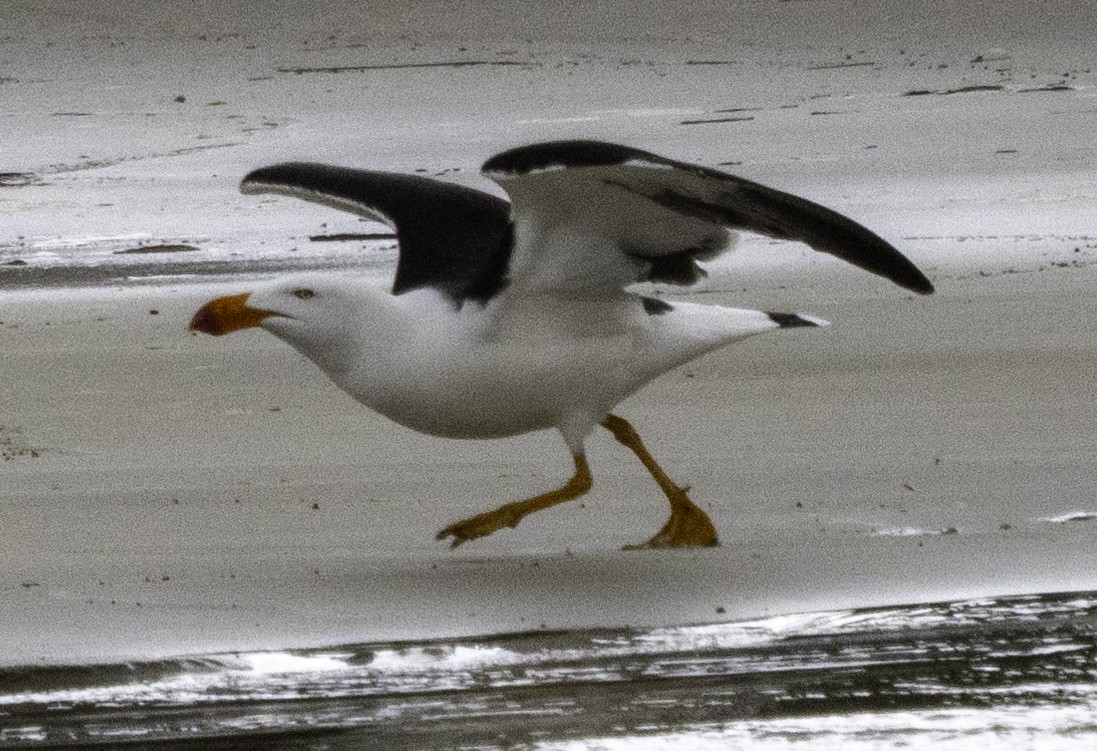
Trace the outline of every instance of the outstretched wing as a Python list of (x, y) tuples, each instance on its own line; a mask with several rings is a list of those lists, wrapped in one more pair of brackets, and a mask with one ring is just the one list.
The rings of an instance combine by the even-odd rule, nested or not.
[(781, 239), (799, 241), (924, 295), (934, 291), (931, 283), (906, 257), (876, 234), (839, 213), (805, 199), (712, 169), (678, 162), (633, 148), (593, 141), (560, 141), (521, 147), (498, 154), (483, 164), (483, 173), (501, 185), (510, 197), (518, 239), (510, 273), (515, 284), (542, 289), (608, 289), (637, 281), (695, 282), (703, 273), (695, 261), (712, 258), (727, 247), (731, 228)]
[(242, 193), (274, 193), (287, 195), (349, 211), (389, 225), (396, 231), (400, 251), (393, 287), (394, 294), (426, 286), (437, 288), (458, 302), (468, 299), (487, 300), (503, 286), (512, 248), (512, 229), (509, 217), (509, 205), (505, 200), (473, 189), (416, 176), (351, 169), (314, 163), (285, 163), (258, 169), (248, 174), (241, 183)]

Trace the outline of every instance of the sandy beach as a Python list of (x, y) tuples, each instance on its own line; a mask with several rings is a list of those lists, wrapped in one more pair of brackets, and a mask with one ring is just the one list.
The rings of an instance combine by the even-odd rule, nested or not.
[[(1078, 378), (1096, 354), (1073, 323), (1088, 304), (1091, 271), (1059, 270), (957, 284), (929, 300), (895, 301), (888, 290), (813, 308), (836, 323), (821, 332), (786, 332), (723, 351), (653, 384), (623, 406), (676, 475), (689, 483), (722, 532), (721, 549), (686, 552), (618, 552), (657, 528), (664, 510), (655, 488), (609, 436), (591, 442), (596, 488), (584, 501), (534, 516), (517, 528), (453, 551), (432, 537), (448, 521), (559, 480), (567, 455), (550, 433), (492, 442), (443, 441), (413, 434), (360, 408), (281, 342), (258, 332), (233, 342), (192, 337), (182, 330), (187, 313), (210, 290), (181, 287), (133, 291), (10, 296), (2, 328), (7, 398), (3, 497), (6, 659), (12, 662), (99, 659), (583, 626), (694, 623), (813, 610), (1091, 587), (1097, 568), (1087, 550), (1092, 537), (1093, 406), (1079, 394)], [(1020, 292), (1056, 299), (1054, 305), (1018, 310)], [(1014, 332), (1009, 343), (996, 343), (987, 331), (1008, 324)], [(873, 335), (882, 328), (895, 332), (887, 343)]]
[[(332, 6), (311, 14), (288, 2), (261, 18), (243, 12), (121, 14), (99, 5), (14, 3), (0, 49), (0, 334), (0, 665), (87, 661), (589, 626), (703, 623), (818, 610), (998, 595), (1097, 589), (1097, 470), (1096, 331), (1097, 233), (1093, 229), (1095, 92), (1086, 4), (1062, 4), (1056, 13), (990, 15), (940, 2), (908, 24), (903, 3), (757, 2), (723, 8), (638, 6), (635, 19), (584, 9), (569, 30), (545, 34), (547, 9), (516, 16), (499, 3), (491, 24), (475, 24), (466, 6), (383, 13)], [(211, 294), (238, 291), (285, 264), (356, 265), (343, 273), (385, 273), (385, 261), (351, 264), (358, 247), (309, 242), (310, 235), (379, 229), (320, 207), (237, 195), (238, 178), (258, 165), (296, 158), (429, 175), (491, 190), (476, 170), (485, 157), (518, 142), (575, 137), (612, 139), (798, 192), (853, 216), (896, 244), (935, 281), (936, 295), (916, 297), (800, 247), (749, 237), (694, 290), (657, 290), (669, 298), (817, 314), (833, 326), (766, 335), (706, 357), (658, 380), (621, 406), (667, 469), (715, 519), (723, 545), (714, 551), (622, 552), (660, 525), (665, 505), (632, 456), (605, 434), (588, 445), (596, 485), (590, 495), (452, 552), (433, 535), (452, 520), (560, 483), (570, 468), (559, 437), (545, 433), (483, 443), (421, 437), (363, 409), (288, 346), (259, 331), (216, 340), (187, 333), (188, 317)], [(190, 244), (187, 269), (115, 251), (152, 244)]]

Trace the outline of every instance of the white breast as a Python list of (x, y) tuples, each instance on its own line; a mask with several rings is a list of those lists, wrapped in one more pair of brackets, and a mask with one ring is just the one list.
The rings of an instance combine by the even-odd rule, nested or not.
[(432, 435), (465, 438), (493, 438), (553, 427), (582, 434), (621, 401), (655, 377), (715, 347), (777, 326), (761, 312), (681, 304), (660, 315), (648, 315), (633, 297), (566, 300), (550, 295), (533, 295), (517, 306), (510, 299), (504, 319), (497, 321), (490, 307), (467, 306), (456, 316), (451, 308), (425, 317), (423, 305), (415, 305), (419, 316), (392, 353), (365, 359), (352, 371), (332, 377), (340, 386), (372, 409), (407, 427)]

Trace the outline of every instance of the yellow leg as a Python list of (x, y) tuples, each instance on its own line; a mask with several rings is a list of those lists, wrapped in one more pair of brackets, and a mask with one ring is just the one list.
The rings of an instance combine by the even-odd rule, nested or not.
[(710, 547), (719, 545), (715, 527), (707, 514), (690, 500), (687, 494), (688, 487), (678, 487), (666, 474), (647, 450), (634, 427), (626, 419), (610, 414), (601, 424), (612, 433), (618, 441), (628, 447), (637, 456), (665, 494), (670, 504), (670, 516), (662, 528), (647, 542), (637, 545), (626, 546), (626, 550), (633, 549), (672, 547)]
[(470, 540), (485, 536), (505, 527), (514, 527), (527, 515), (573, 499), (587, 492), (591, 487), (592, 479), (588, 464), (583, 454), (574, 455), (575, 473), (569, 481), (561, 487), (525, 500), (505, 504), (491, 511), (462, 520), (448, 526), (437, 534), (436, 539), (442, 540), (448, 537), (453, 537), (451, 547), (456, 547)]

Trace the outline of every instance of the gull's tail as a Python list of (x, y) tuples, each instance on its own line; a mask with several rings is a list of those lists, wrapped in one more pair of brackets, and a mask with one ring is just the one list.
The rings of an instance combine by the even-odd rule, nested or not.
[(767, 311), (766, 315), (781, 328), (808, 327), (817, 327), (828, 326), (829, 322), (823, 319), (805, 314), (774, 312)]

